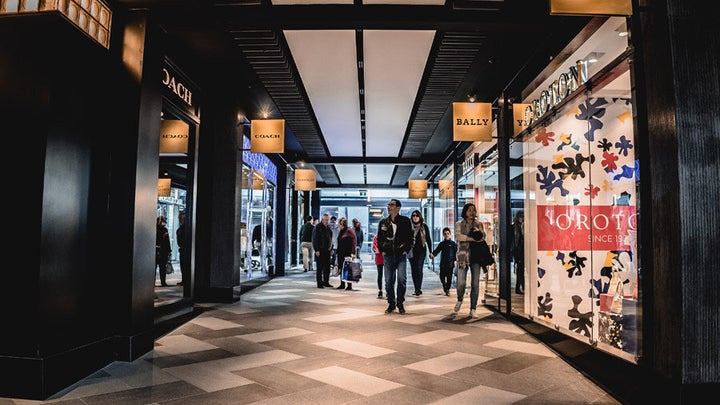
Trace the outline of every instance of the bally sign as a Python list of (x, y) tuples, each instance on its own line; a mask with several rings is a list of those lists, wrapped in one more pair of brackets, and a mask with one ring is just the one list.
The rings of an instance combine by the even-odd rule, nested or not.
[(251, 121), (251, 132), (250, 137), (251, 145), (250, 149), (252, 153), (284, 153), (284, 135), (285, 119), (259, 119)]
[(635, 231), (637, 227), (637, 219), (635, 206), (578, 206), (538, 205), (537, 209), (538, 221), (538, 251), (551, 251), (564, 250), (568, 251), (583, 250), (629, 250), (630, 246), (625, 241), (629, 231)]
[(160, 153), (188, 153), (189, 125), (181, 120), (161, 120), (160, 141)]
[(453, 141), (485, 141), (487, 142), (492, 141), (492, 103), (479, 103), (453, 102)]

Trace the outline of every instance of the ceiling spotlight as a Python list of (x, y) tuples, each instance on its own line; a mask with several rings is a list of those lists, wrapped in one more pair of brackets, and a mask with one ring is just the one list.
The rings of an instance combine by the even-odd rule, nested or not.
[(263, 113), (263, 118), (266, 119), (268, 118), (269, 114), (266, 112)]

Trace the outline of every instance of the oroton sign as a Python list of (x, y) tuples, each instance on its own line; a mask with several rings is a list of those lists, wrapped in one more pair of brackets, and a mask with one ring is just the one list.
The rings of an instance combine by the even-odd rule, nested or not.
[(629, 250), (630, 246), (625, 243), (625, 239), (628, 234), (628, 230), (637, 230), (637, 218), (635, 206), (573, 206), (541, 205), (537, 208), (538, 228), (538, 250), (542, 251), (553, 250)]

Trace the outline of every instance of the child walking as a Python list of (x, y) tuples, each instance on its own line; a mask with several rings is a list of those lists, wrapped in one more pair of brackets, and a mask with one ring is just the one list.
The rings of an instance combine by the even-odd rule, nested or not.
[(440, 271), (439, 275), (442, 286), (446, 296), (449, 296), (453, 274), (453, 270), (457, 263), (457, 243), (452, 240), (452, 235), (449, 228), (445, 227), (443, 230), (443, 234), (444, 240), (428, 255), (432, 261), (437, 253), (441, 253), (440, 258)]

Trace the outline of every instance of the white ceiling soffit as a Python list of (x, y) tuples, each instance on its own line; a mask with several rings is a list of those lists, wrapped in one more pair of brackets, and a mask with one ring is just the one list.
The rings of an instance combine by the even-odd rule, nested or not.
[(308, 30), (306, 31), (284, 31), (287, 42), (329, 150), (331, 156), (347, 156), (358, 157), (362, 156), (362, 143), (360, 125), (360, 109), (355, 30)]
[[(366, 165), (360, 164), (338, 164), (334, 165), (342, 184), (366, 184), (370, 185), (375, 184), (390, 184), (394, 169), (394, 165), (378, 164), (370, 164)], [(365, 174), (367, 174), (367, 184), (365, 180)]]
[(367, 176), (367, 180), (368, 184), (390, 184), (395, 166), (391, 165), (372, 164), (370, 165), (366, 165)]
[(370, 157), (394, 157), (398, 156), (428, 57), (436, 31), (364, 30), (363, 42), (366, 120), (366, 154)]
[(340, 165), (334, 165), (340, 179), (341, 183), (346, 184), (364, 184), (365, 180), (364, 165), (360, 164), (344, 164)]

